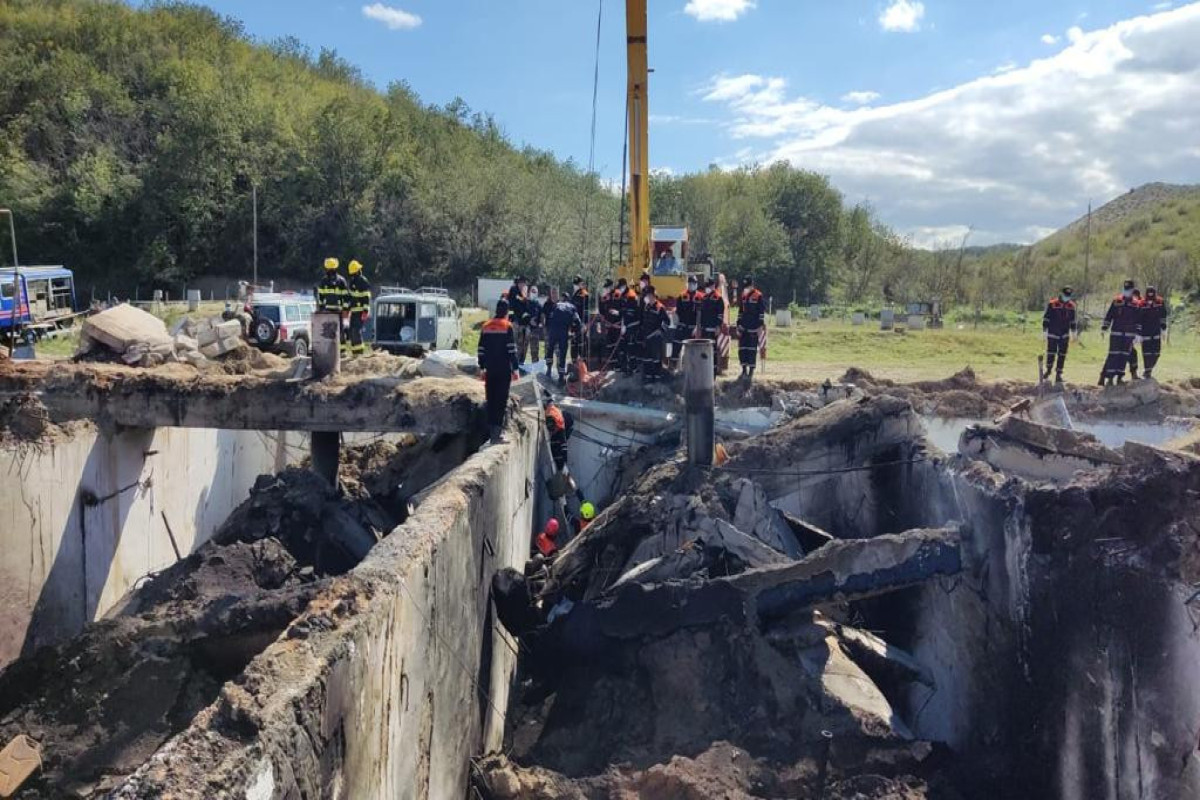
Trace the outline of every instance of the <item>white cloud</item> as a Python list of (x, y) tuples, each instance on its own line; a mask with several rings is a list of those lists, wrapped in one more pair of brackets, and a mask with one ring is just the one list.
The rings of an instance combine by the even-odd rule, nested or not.
[(756, 0), (689, 0), (685, 6), (684, 12), (703, 22), (727, 22), (734, 21), (739, 17), (756, 7)]
[(1081, 41), (1084, 37), (1084, 33), (1082, 29), (1076, 25), (1067, 30), (1067, 38), (1070, 43), (1075, 44)]
[(883, 30), (891, 32), (903, 32), (910, 33), (920, 30), (920, 24), (925, 14), (925, 5), (918, 0), (891, 0), (889, 4), (879, 15), (878, 21)]
[(727, 133), (739, 149), (738, 162), (789, 160), (797, 166), (829, 174), (852, 201), (869, 197), (884, 218), (906, 232), (975, 225), (972, 243), (1034, 240), (1040, 226), (1061, 226), (1079, 216), (1090, 198), (1099, 202), (1139, 184), (1152, 181), (1200, 182), (1200, 149), (1192, 132), (1200, 128), (1200, 14), (1200, 1), (1170, 11), (1129, 19), (1099, 31), (1077, 31), (1061, 51), (1000, 74), (990, 75), (904, 102), (847, 108), (832, 106), (789, 93), (785, 80), (767, 75), (719, 75), (702, 91), (703, 98), (728, 112)]
[(1007, 61), (998, 66), (993, 70), (993, 74), (1004, 74), (1015, 70), (1019, 67), (1015, 62)]
[(363, 15), (368, 18), (382, 23), (391, 30), (409, 30), (419, 27), (422, 23), (421, 16), (377, 2), (370, 5), (364, 5), (361, 10)]
[(1055, 45), (1060, 41), (1060, 37), (1056, 35), (1050, 34), (1044, 34), (1041, 38), (1041, 43), (1048, 45)]
[(1153, 7), (1155, 11), (1162, 11), (1167, 10), (1173, 7), (1173, 2), (1168, 1), (1156, 3)]
[(866, 105), (871, 103), (880, 98), (880, 93), (873, 91), (851, 91), (842, 96), (841, 100), (845, 103), (857, 105)]

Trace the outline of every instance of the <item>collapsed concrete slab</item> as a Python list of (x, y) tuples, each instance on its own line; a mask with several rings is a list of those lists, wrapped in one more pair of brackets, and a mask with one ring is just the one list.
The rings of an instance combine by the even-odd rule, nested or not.
[(92, 420), (99, 424), (135, 428), (177, 427), (222, 429), (439, 433), (456, 432), (482, 424), (483, 387), (477, 380), (465, 379), (362, 377), (350, 375), (315, 383), (296, 383), (260, 376), (217, 376), (197, 374), (189, 368), (149, 371), (99, 365), (49, 365), (36, 363), (5, 369), (0, 375), (0, 398), (32, 396), (44, 407), (53, 421)]
[(959, 452), (969, 458), (985, 461), (997, 469), (1033, 481), (1068, 482), (1080, 471), (1112, 468), (1125, 462), (1122, 454), (1105, 446), (1095, 437), (1088, 433), (1040, 424), (1014, 416), (1008, 416), (995, 425), (979, 425), (968, 427), (960, 437)]

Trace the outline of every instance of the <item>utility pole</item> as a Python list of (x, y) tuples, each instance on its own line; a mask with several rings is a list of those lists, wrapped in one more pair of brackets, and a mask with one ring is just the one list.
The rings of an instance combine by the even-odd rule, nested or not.
[(13, 213), (11, 209), (0, 209), (0, 214), (7, 215), (9, 223), (14, 271), (12, 312), (10, 316), (9, 345), (9, 357), (12, 358), (16, 349), (16, 335), (18, 319), (21, 312), (22, 287), (15, 232), (15, 226)]
[(1089, 200), (1086, 224), (1085, 253), (1085, 259), (1083, 288), (1084, 310), (1086, 314), (1086, 303), (1090, 287), (1089, 279), (1090, 259), (1090, 232), (1092, 209), (1092, 202)]
[(253, 273), (252, 286), (257, 287), (258, 281), (258, 245), (257, 214), (257, 184), (252, 182), (253, 227)]

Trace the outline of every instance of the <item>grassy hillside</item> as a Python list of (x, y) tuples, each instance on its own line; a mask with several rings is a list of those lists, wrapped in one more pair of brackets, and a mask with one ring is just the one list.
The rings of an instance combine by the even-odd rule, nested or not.
[(444, 108), (426, 106), (402, 82), (379, 90), (334, 52), (312, 53), (294, 40), (255, 43), (237, 22), (198, 6), (166, 1), (138, 9), (117, 0), (5, 0), (0, 6), (0, 202), (14, 207), (23, 260), (74, 266), (84, 280), (121, 291), (156, 286), (172, 289), (200, 274), (248, 277), (251, 258), (251, 185), (259, 186), (261, 277), (312, 277), (327, 254), (364, 260), (377, 280), (468, 286), (478, 274), (522, 270), (561, 278), (577, 270), (581, 260), (605, 264), (619, 203), (596, 179), (546, 153), (512, 146), (494, 120), (457, 101)]

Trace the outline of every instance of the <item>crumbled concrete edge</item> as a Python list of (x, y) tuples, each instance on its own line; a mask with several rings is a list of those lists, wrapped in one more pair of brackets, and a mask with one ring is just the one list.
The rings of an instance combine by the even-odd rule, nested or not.
[[(242, 675), (224, 686), (218, 699), (117, 789), (111, 798), (190, 798), (326, 796), (338, 785), (351, 796), (392, 796), (417, 782), (436, 787), (429, 796), (462, 796), (467, 787), (468, 753), (483, 746), (482, 703), (503, 710), (514, 660), (503, 647), (492, 647), (490, 699), (473, 684), (482, 662), (479, 642), (470, 638), (472, 623), (484, 637), (500, 635), (484, 629), (491, 574), (498, 568), (523, 565), (529, 548), (518, 532), (530, 529), (533, 498), (529, 479), (542, 426), (514, 415), (508, 429), (510, 444), (484, 448), (430, 489), (413, 515), (377, 546), (354, 571), (333, 581), (279, 639), (253, 660)], [(440, 714), (455, 721), (454, 763), (430, 764), (439, 711), (434, 696), (445, 698)], [(475, 585), (469, 603), (455, 596), (451, 579), (457, 575)], [(516, 505), (511, 526), (495, 525), (495, 512)], [(462, 717), (474, 720), (464, 741)], [(510, 469), (514, 459), (526, 459), (519, 470)], [(418, 599), (432, 606), (423, 610), (413, 605)]]

